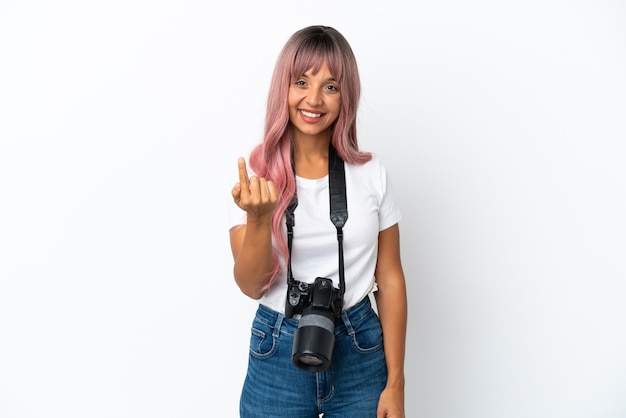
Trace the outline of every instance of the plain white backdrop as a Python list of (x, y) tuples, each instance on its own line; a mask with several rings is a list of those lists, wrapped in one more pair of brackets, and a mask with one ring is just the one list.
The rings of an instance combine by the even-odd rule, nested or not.
[(626, 7), (623, 2), (586, 0), (361, 2), (233, 1), (229, 2), (118, 0), (104, 2), (4, 0), (0, 5), (0, 418), (162, 418), (237, 417), (240, 388), (245, 374), (249, 327), (256, 304), (239, 293), (232, 278), (226, 219), (231, 202), (230, 189), (237, 179), (236, 159), (260, 139), (269, 78), (278, 52), (292, 32), (311, 23), (337, 27), (350, 40), (360, 65), (363, 89), (359, 120), (360, 146), (380, 155), (389, 169), (403, 215), (401, 234), (410, 308), (407, 350), (407, 416), (413, 418), (620, 418), (626, 416), (626, 124)]

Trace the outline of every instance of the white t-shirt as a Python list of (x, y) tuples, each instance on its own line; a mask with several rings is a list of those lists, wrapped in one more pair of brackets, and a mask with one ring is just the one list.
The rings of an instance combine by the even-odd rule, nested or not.
[[(345, 164), (348, 218), (343, 229), (344, 272), (346, 285), (343, 308), (345, 310), (355, 305), (375, 289), (375, 280), (374, 273), (376, 265), (378, 245), (378, 232), (395, 225), (402, 217), (396, 205), (386, 170), (375, 154), (370, 161), (362, 165)], [(311, 283), (318, 277), (331, 278), (335, 287), (339, 286), (339, 274), (337, 230), (330, 219), (329, 188), (328, 175), (320, 179), (308, 179), (296, 177), (298, 205), (294, 213), (295, 217), (291, 263), (293, 276), (296, 280)], [(287, 288), (286, 267), (276, 278), (271, 287), (258, 302), (277, 312), (284, 313)], [(245, 212), (234, 205), (230, 226), (245, 223)]]

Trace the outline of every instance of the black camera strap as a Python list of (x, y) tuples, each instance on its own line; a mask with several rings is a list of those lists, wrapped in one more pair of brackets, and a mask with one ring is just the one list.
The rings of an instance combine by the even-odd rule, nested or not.
[[(337, 229), (339, 269), (339, 294), (342, 299), (345, 292), (344, 262), (343, 247), (343, 228), (348, 218), (344, 160), (341, 159), (332, 145), (329, 146), (329, 183), (330, 219)], [(291, 263), (291, 258), (293, 235), (293, 227), (295, 224), (295, 217), (294, 213), (298, 204), (297, 193), (295, 193), (285, 212), (288, 242), (289, 258), (287, 261), (287, 277), (288, 285), (293, 285), (295, 282), (292, 272)], [(292, 166), (295, 176), (295, 166)]]

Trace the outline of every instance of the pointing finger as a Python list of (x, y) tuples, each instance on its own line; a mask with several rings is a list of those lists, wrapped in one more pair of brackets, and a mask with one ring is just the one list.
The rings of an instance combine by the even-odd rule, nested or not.
[(246, 167), (246, 163), (244, 158), (240, 157), (238, 160), (238, 164), (239, 180), (241, 184), (243, 189), (246, 190), (248, 189), (248, 185), (249, 179)]

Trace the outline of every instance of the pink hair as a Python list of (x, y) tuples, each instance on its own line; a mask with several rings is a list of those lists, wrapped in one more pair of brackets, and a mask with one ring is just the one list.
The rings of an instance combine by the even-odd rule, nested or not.
[(272, 235), (278, 248), (274, 250), (274, 266), (267, 288), (271, 285), (283, 267), (280, 264), (277, 251), (281, 251), (286, 261), (288, 254), (284, 221), (284, 213), (295, 191), (296, 186), (292, 166), (292, 138), (289, 128), (288, 91), (291, 80), (299, 77), (310, 69), (315, 74), (325, 60), (334, 78), (338, 81), (341, 93), (341, 108), (331, 134), (332, 144), (341, 158), (347, 163), (362, 164), (372, 159), (371, 153), (359, 151), (356, 128), (356, 117), (360, 94), (360, 81), (356, 59), (348, 42), (336, 29), (325, 26), (309, 26), (294, 33), (287, 42), (278, 57), (271, 82), (268, 96), (263, 141), (252, 150), (249, 160), (250, 166), (258, 176), (271, 180), (275, 183), (278, 193), (278, 202), (272, 220)]

